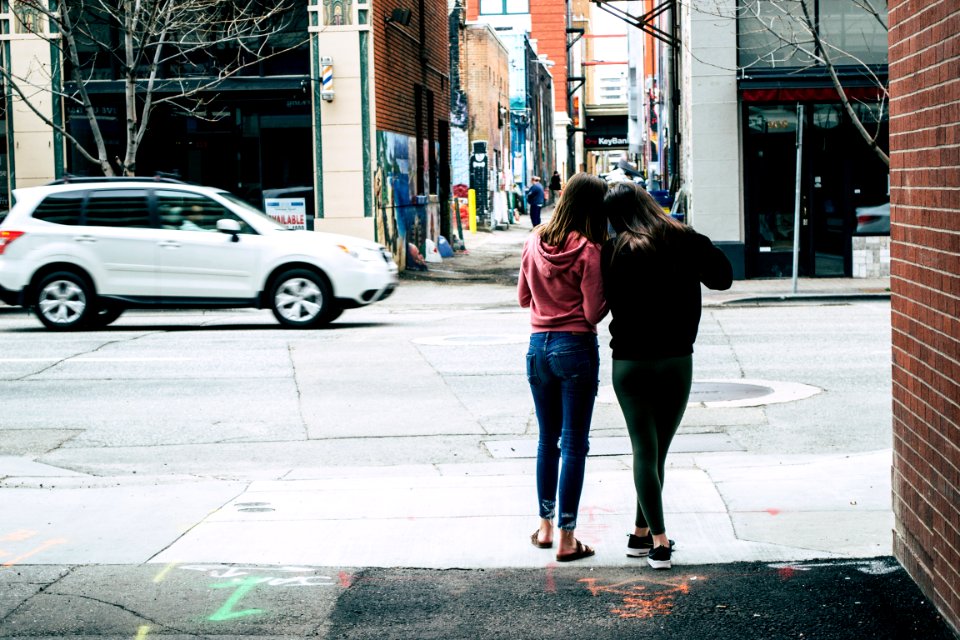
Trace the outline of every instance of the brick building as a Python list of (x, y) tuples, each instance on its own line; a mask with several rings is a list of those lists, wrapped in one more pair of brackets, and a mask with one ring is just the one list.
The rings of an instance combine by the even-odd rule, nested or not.
[(892, 231), (892, 284), (894, 455), (893, 485), (896, 526), (894, 534), (894, 554), (955, 629), (960, 632), (960, 145), (960, 7), (952, 0), (939, 0), (922, 3), (900, 0), (890, 3), (890, 120)]
[(450, 236), (450, 219), (448, 201), (450, 196), (449, 55), (449, 33), (447, 3), (443, 0), (372, 0), (372, 30), (373, 44), (372, 81), (374, 88), (373, 119), (376, 141), (375, 163), (367, 169), (374, 177), (374, 203), (377, 239), (391, 247), (403, 266), (405, 244), (412, 243), (422, 249), (426, 237), (436, 240), (438, 235)]
[(568, 142), (569, 138), (568, 125), (572, 122), (569, 115), (567, 30), (568, 8), (566, 0), (466, 0), (467, 19), (471, 21), (481, 20), (497, 29), (514, 30), (528, 33), (533, 46), (551, 73), (554, 94), (553, 133), (554, 149), (546, 156), (555, 155), (557, 170), (564, 176), (569, 176), (575, 170), (568, 158), (569, 147)]
[(461, 60), (461, 75), (468, 97), (468, 136), (473, 164), (485, 159), (486, 172), (471, 171), (471, 186), (477, 193), (477, 215), (482, 225), (506, 221), (506, 190), (510, 190), (513, 180), (509, 159), (511, 146), (509, 111), (510, 107), (509, 86), (510, 61), (507, 49), (490, 26), (483, 23), (467, 23), (463, 32)]

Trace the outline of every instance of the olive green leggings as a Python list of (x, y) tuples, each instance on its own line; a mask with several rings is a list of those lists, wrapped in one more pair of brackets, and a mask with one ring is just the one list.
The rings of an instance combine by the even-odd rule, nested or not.
[(613, 360), (612, 374), (613, 386), (626, 422), (632, 445), (634, 482), (637, 496), (636, 527), (649, 528), (653, 534), (665, 534), (662, 498), (665, 462), (669, 447), (684, 414), (692, 382), (692, 356), (657, 358), (642, 360)]

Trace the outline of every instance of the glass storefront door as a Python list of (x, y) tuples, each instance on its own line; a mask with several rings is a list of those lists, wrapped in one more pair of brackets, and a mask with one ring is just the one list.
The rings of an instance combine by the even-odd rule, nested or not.
[(785, 277), (791, 275), (794, 238), (797, 114), (796, 108), (788, 106), (749, 106), (745, 106), (746, 116), (744, 143), (744, 175), (746, 226), (746, 277)]
[(809, 116), (805, 138), (806, 172), (803, 182), (808, 210), (806, 234), (806, 275), (822, 277), (842, 277), (850, 273), (850, 215), (849, 188), (852, 157), (843, 116), (841, 104), (808, 105)]

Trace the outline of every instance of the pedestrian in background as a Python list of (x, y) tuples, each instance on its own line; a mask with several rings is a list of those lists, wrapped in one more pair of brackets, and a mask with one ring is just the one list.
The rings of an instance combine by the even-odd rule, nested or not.
[(561, 193), (562, 185), (560, 176), (558, 171), (554, 171), (549, 183), (549, 187), (551, 195), (554, 199), (558, 199)]
[(545, 195), (543, 187), (540, 182), (540, 176), (533, 176), (531, 184), (526, 193), (526, 200), (529, 206), (529, 213), (532, 226), (535, 227), (539, 226), (541, 222), (540, 212), (545, 200)]
[(627, 556), (644, 557), (654, 569), (670, 569), (673, 543), (667, 536), (663, 513), (662, 495), (666, 457), (687, 405), (692, 379), (692, 355), (701, 313), (701, 282), (711, 289), (727, 290), (732, 284), (732, 266), (726, 257), (709, 239), (669, 216), (646, 191), (629, 182), (613, 184), (606, 193), (604, 208), (616, 236), (605, 243), (602, 252), (604, 294), (611, 312), (612, 379), (614, 390), (626, 422), (632, 445), (636, 506), (635, 530), (628, 538)]
[(540, 526), (531, 536), (531, 543), (539, 548), (553, 548), (553, 520), (556, 516), (560, 534), (556, 560), (562, 562), (593, 556), (595, 551), (576, 539), (575, 532), (589, 444), (589, 432), (599, 379), (599, 356), (596, 324), (606, 315), (607, 309), (602, 295), (601, 244), (606, 238), (606, 222), (603, 212), (603, 199), (607, 184), (596, 176), (580, 173), (571, 178), (549, 222), (535, 228), (523, 247), (518, 289), (520, 307), (530, 307), (532, 331), (526, 361), (526, 371), (534, 402), (539, 428), (539, 439), (536, 471)]

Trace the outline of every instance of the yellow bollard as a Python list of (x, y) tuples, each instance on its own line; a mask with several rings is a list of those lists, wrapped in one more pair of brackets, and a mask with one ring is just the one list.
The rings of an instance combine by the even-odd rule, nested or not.
[(469, 229), (472, 234), (477, 233), (476, 198), (476, 191), (473, 189), (469, 189), (468, 194), (468, 211)]

